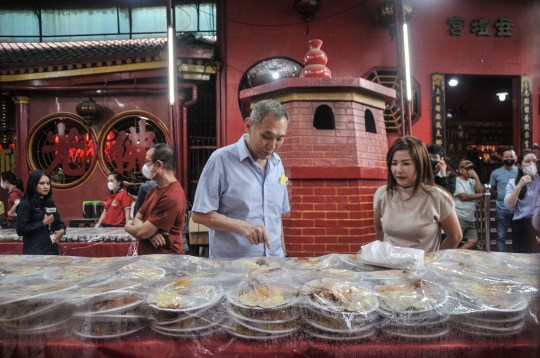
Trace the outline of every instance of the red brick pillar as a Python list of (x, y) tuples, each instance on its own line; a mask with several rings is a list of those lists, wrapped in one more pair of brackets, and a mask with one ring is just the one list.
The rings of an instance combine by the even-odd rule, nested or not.
[[(270, 98), (281, 102), (289, 112), (290, 121), (285, 142), (278, 153), (282, 159), (289, 182), (290, 214), (283, 219), (287, 252), (292, 256), (318, 256), (329, 253), (356, 253), (362, 244), (375, 240), (376, 236), (373, 224), (373, 195), (378, 188), (386, 183), (386, 164), (385, 159), (388, 145), (383, 116), (386, 101), (395, 97), (395, 91), (363, 79), (345, 78), (324, 79), (312, 78), (291, 78), (241, 91), (241, 100), (249, 101), (252, 107), (260, 100)], [(331, 114), (333, 128), (321, 129), (316, 128), (316, 112), (321, 113), (318, 109)]]

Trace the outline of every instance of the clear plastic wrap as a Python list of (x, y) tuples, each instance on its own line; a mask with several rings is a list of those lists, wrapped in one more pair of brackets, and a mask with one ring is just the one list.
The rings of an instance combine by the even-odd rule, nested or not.
[(359, 262), (355, 255), (334, 254), (308, 259), (243, 258), (236, 260), (217, 260), (177, 255), (158, 255), (106, 258), (54, 256), (0, 256), (0, 335), (2, 347), (10, 356), (29, 347), (55, 347), (72, 355), (82, 351), (89, 356), (101, 349), (126, 351), (135, 356), (170, 356), (183, 349), (187, 355), (243, 355), (248, 347), (253, 355), (285, 355), (294, 352), (309, 356), (314, 348), (326, 355), (332, 355), (337, 345), (352, 356), (361, 347), (382, 351), (401, 342), (435, 344), (441, 347), (489, 347), (500, 340), (508, 346), (519, 340), (521, 347), (534, 346), (538, 327), (540, 255), (507, 254), (457, 250), (445, 250), (426, 255), (423, 259), (426, 270), (389, 270)]

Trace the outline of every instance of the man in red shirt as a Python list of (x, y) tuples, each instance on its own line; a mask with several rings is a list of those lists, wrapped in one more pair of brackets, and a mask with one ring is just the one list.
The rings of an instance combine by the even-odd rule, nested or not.
[(142, 171), (144, 176), (155, 181), (157, 185), (149, 190), (144, 203), (137, 213), (134, 219), (127, 222), (124, 230), (139, 240), (138, 254), (142, 255), (149, 254), (183, 254), (182, 247), (182, 231), (184, 224), (186, 202), (184, 190), (174, 175), (175, 163), (175, 154), (172, 147), (167, 144), (155, 144), (147, 150), (145, 161)]

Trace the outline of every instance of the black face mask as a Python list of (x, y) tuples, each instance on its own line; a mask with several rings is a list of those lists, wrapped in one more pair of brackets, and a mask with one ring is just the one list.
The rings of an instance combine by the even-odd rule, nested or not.
[(507, 159), (503, 160), (504, 165), (507, 166), (512, 166), (515, 162), (515, 160), (513, 159)]
[(432, 170), (435, 170), (437, 166), (439, 163), (438, 161), (431, 159), (430, 159)]

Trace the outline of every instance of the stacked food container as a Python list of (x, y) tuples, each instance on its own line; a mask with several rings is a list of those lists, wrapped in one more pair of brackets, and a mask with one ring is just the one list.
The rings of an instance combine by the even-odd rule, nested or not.
[(308, 282), (304, 287), (302, 293), (306, 301), (303, 311), (306, 333), (314, 338), (332, 341), (347, 341), (364, 339), (375, 335), (377, 326), (379, 322), (378, 305), (378, 299), (373, 293), (370, 287), (362, 283), (347, 281), (335, 278), (323, 278)]

